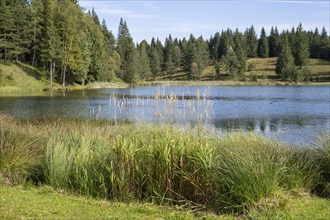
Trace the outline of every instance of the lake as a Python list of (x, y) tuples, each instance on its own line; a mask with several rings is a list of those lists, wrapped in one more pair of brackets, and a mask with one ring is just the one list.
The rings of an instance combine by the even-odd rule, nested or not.
[(122, 89), (102, 89), (83, 91), (62, 92), (54, 93), (52, 97), (48, 96), (0, 97), (0, 113), (5, 113), (20, 118), (49, 117), (86, 117), (116, 120), (114, 121), (129, 120), (143, 122), (170, 123), (193, 126), (201, 124), (222, 134), (237, 131), (253, 131), (272, 138), (278, 138), (287, 143), (298, 144), (310, 143), (322, 131), (330, 132), (330, 86), (188, 86), (151, 86)]

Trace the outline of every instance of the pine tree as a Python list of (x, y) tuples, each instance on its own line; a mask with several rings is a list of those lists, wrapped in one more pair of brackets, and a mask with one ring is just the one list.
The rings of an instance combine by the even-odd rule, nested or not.
[(42, 37), (40, 50), (42, 62), (43, 62), (45, 66), (49, 65), (50, 79), (50, 87), (52, 90), (52, 84), (54, 76), (55, 70), (55, 59), (56, 61), (59, 45), (59, 36), (58, 36), (56, 28), (54, 24), (54, 18), (55, 14), (56, 4), (55, 0), (44, 0), (43, 18), (43, 22), (41, 28), (41, 37)]
[(150, 66), (150, 62), (147, 50), (147, 45), (149, 44), (145, 41), (142, 41), (139, 47), (140, 62), (141, 66), (141, 79), (144, 80), (148, 79), (150, 77), (151, 73)]
[(196, 51), (195, 43), (195, 39), (193, 35), (191, 35), (189, 40), (187, 46), (184, 56), (183, 63), (183, 69), (188, 72), (190, 71), (191, 65), (192, 63), (196, 61), (197, 49)]
[(0, 46), (1, 56), (4, 60), (5, 61), (14, 57), (15, 55), (13, 52), (15, 48), (15, 40), (17, 36), (15, 32), (15, 14), (14, 14), (12, 5), (9, 5), (6, 0), (1, 0), (0, 15)]
[(246, 68), (246, 63), (247, 57), (244, 48), (244, 41), (242, 36), (236, 28), (236, 30), (234, 36), (234, 50), (237, 57), (238, 61), (240, 65), (239, 71), (242, 75), (245, 72)]
[(115, 47), (115, 38), (111, 31), (108, 30), (106, 23), (107, 22), (103, 19), (102, 21), (101, 28), (102, 31), (105, 39), (106, 46), (106, 50), (109, 56), (111, 54)]
[(261, 34), (258, 44), (258, 56), (261, 58), (265, 58), (269, 57), (269, 49), (268, 42), (265, 30), (262, 26)]
[(221, 57), (219, 57), (219, 47), (221, 39), (221, 36), (219, 32), (217, 32), (212, 39), (212, 37), (211, 37), (209, 45), (210, 55), (212, 60), (217, 61), (219, 61)]
[(321, 37), (321, 50), (320, 54), (321, 53), (320, 57), (321, 59), (325, 59), (330, 60), (330, 39), (328, 35), (327, 34), (325, 27), (322, 28)]
[(129, 32), (126, 22), (122, 19), (121, 18), (118, 30), (118, 36), (117, 41), (118, 43), (117, 50), (121, 58), (122, 70), (122, 77), (124, 81), (132, 85), (134, 85), (138, 80), (138, 55), (132, 38)]
[(291, 50), (288, 37), (288, 33), (283, 36), (281, 47), (281, 53), (280, 53), (276, 63), (276, 72), (282, 79), (286, 80), (294, 78), (295, 72), (296, 72), (294, 64), (294, 59)]
[(169, 73), (170, 79), (171, 81), (173, 76), (173, 75), (175, 71), (175, 67), (173, 62), (172, 59), (171, 54), (169, 54), (166, 60), (165, 65), (165, 70), (168, 75)]
[(157, 75), (161, 72), (161, 57), (160, 59), (159, 54), (156, 48), (153, 48), (150, 56), (150, 63), (152, 74), (155, 81)]
[(311, 38), (310, 49), (310, 57), (313, 58), (320, 58), (321, 48), (322, 47), (321, 44), (321, 37), (319, 33), (318, 29), (317, 27), (311, 37), (312, 39)]
[(280, 36), (278, 32), (277, 27), (275, 27), (275, 30), (272, 26), (268, 42), (269, 44), (269, 56), (272, 57), (277, 57), (279, 55), (280, 51)]
[(308, 63), (309, 53), (309, 48), (308, 39), (305, 31), (303, 31), (302, 24), (300, 23), (297, 28), (294, 37), (294, 41), (293, 52), (295, 64), (297, 66), (301, 69), (302, 66), (307, 64)]
[(257, 52), (258, 42), (257, 37), (255, 32), (254, 27), (252, 24), (251, 27), (246, 30), (244, 34), (247, 48), (247, 55), (250, 59), (251, 58), (257, 57)]
[(31, 46), (32, 61), (31, 62), (32, 66), (39, 62), (40, 56), (40, 46), (42, 37), (41, 36), (41, 30), (43, 18), (42, 12), (43, 14), (43, 4), (42, 0), (32, 0), (31, 3), (31, 9), (30, 13), (31, 17), (31, 29), (32, 33)]

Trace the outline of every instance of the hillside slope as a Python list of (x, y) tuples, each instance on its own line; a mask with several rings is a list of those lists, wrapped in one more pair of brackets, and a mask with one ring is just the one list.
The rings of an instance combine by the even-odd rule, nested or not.
[[(247, 67), (251, 63), (255, 64), (251, 71), (246, 71), (243, 78), (243, 81), (249, 81), (253, 80), (254, 75), (258, 80), (262, 82), (267, 83), (275, 82), (281, 80), (279, 76), (276, 74), (275, 70), (276, 62), (277, 58), (252, 58), (247, 61)], [(310, 59), (308, 67), (312, 75), (312, 82), (330, 82), (330, 61), (323, 60), (317, 59)], [(216, 75), (214, 66), (209, 66), (204, 69), (200, 80), (205, 81), (214, 80)], [(172, 80), (188, 80), (188, 74), (181, 69), (178, 69), (176, 73), (173, 76)], [(220, 73), (220, 80), (231, 80), (228, 73)], [(168, 76), (161, 76), (156, 78), (156, 80), (168, 80)]]
[(13, 92), (18, 93), (22, 93), (32, 91), (41, 91), (49, 88), (49, 81), (46, 76), (37, 69), (29, 65), (20, 62), (16, 63), (0, 64), (0, 94), (13, 93)]

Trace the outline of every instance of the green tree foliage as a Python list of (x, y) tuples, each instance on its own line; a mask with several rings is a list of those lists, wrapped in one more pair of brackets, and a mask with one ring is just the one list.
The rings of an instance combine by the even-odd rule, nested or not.
[(320, 57), (321, 59), (325, 59), (330, 60), (330, 38), (327, 34), (325, 27), (322, 28), (321, 37), (321, 50), (320, 55), (321, 53)]
[(277, 27), (275, 27), (275, 30), (272, 26), (268, 42), (269, 44), (269, 56), (272, 57), (277, 57), (279, 55), (280, 51), (280, 43), (281, 45), (280, 39), (280, 35), (279, 35)]
[(219, 61), (221, 57), (220, 55), (219, 48), (220, 43), (221, 39), (221, 36), (219, 32), (218, 32), (213, 36), (215, 37), (211, 37), (209, 45), (210, 56), (213, 61), (214, 59), (214, 62)]
[(30, 41), (30, 32), (29, 21), (30, 17), (29, 14), (29, 10), (27, 2), (23, 0), (1, 0), (0, 5), (1, 5), (0, 14), (0, 52), (1, 56), (5, 61), (8, 59), (16, 59), (18, 62), (18, 57), (23, 54), (27, 53)]
[(139, 76), (139, 71), (138, 64), (139, 66), (138, 55), (133, 40), (129, 32), (126, 22), (122, 19), (121, 18), (118, 30), (118, 37), (117, 41), (118, 43), (117, 50), (121, 58), (122, 70), (122, 77), (124, 81), (132, 85), (136, 84), (138, 80)]
[(288, 34), (287, 34), (283, 36), (282, 43), (281, 53), (280, 53), (276, 63), (276, 72), (281, 78), (285, 80), (294, 79), (296, 76), (296, 69), (294, 63), (294, 59), (291, 50), (288, 37)]
[(165, 70), (168, 75), (169, 75), (171, 80), (172, 80), (173, 75), (175, 71), (175, 66), (172, 60), (172, 57), (170, 53), (169, 55), (166, 56), (168, 56), (165, 63)]
[(308, 38), (306, 32), (303, 31), (302, 24), (300, 23), (297, 28), (295, 34), (293, 41), (293, 52), (295, 64), (301, 69), (302, 66), (307, 64), (308, 63), (309, 53), (309, 49)]
[(0, 42), (1, 56), (4, 60), (5, 61), (13, 56), (11, 55), (13, 49), (14, 51), (15, 45), (15, 25), (13, 11), (8, 2), (10, 2), (5, 0), (1, 0), (0, 15), (0, 34), (1, 40)]
[(242, 34), (236, 29), (233, 40), (234, 40), (234, 50), (237, 56), (237, 57), (239, 64), (239, 73), (243, 74), (245, 72), (246, 68), (246, 63), (247, 57), (246, 53), (244, 49), (244, 40)]
[(147, 79), (151, 76), (150, 61), (148, 54), (148, 48), (149, 46), (147, 42), (146, 41), (142, 41), (138, 48), (140, 60), (140, 64), (141, 68), (140, 73), (140, 77), (142, 80), (146, 80)]
[(258, 56), (261, 58), (265, 58), (269, 57), (269, 49), (268, 42), (265, 30), (262, 26), (261, 34), (258, 44)]
[(310, 46), (310, 54), (311, 58), (320, 58), (321, 54), (321, 46), (322, 48), (321, 41), (321, 37), (318, 28), (316, 28), (314, 32), (315, 33), (311, 33)]
[(245, 33), (244, 34), (245, 39), (247, 48), (247, 56), (250, 58), (257, 57), (257, 52), (258, 42), (257, 37), (255, 32), (254, 27), (252, 24), (251, 27), (246, 29)]
[(152, 50), (150, 58), (151, 62), (150, 60), (151, 71), (154, 79), (156, 79), (156, 77), (161, 71), (161, 58), (160, 58), (158, 53), (157, 50)]

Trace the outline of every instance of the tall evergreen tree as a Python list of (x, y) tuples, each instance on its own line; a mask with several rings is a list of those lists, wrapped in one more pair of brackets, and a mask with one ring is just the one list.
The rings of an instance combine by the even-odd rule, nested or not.
[(236, 28), (236, 30), (234, 36), (234, 50), (237, 56), (238, 62), (240, 63), (239, 67), (240, 65), (239, 71), (240, 73), (244, 73), (246, 69), (246, 62), (247, 58), (246, 53), (244, 49), (244, 41), (242, 36)]
[(283, 36), (282, 43), (281, 53), (280, 53), (276, 63), (276, 72), (282, 79), (286, 79), (285, 80), (294, 78), (295, 72), (296, 72), (294, 64), (294, 59), (291, 50), (289, 42), (288, 34), (286, 34)]
[(60, 43), (59, 36), (55, 26), (54, 21), (56, 5), (56, 1), (54, 0), (44, 0), (43, 17), (43, 21), (41, 29), (41, 38), (42, 36), (40, 51), (42, 60), (45, 65), (49, 64), (50, 82), (50, 86), (52, 89), (53, 77), (54, 79), (55, 65), (58, 54), (58, 50)]
[(308, 39), (307, 35), (305, 31), (303, 31), (302, 24), (300, 23), (297, 28), (294, 37), (294, 41), (293, 52), (295, 64), (301, 68), (302, 66), (307, 64), (308, 63), (309, 53), (309, 48)]
[(269, 57), (269, 49), (268, 42), (266, 34), (264, 27), (262, 27), (261, 34), (258, 44), (258, 56), (261, 58), (265, 58)]
[(219, 61), (221, 57), (219, 56), (220, 52), (219, 51), (219, 47), (221, 39), (221, 36), (219, 32), (217, 32), (212, 39), (212, 37), (211, 37), (209, 45), (210, 55), (211, 59), (215, 61)]
[(277, 27), (275, 27), (275, 30), (272, 26), (270, 33), (268, 42), (269, 44), (269, 56), (272, 57), (277, 57), (279, 55), (280, 51), (280, 35), (279, 35)]
[(175, 66), (172, 60), (171, 54), (166, 55), (169, 56), (166, 59), (165, 66), (165, 70), (168, 75), (169, 75), (171, 80), (172, 80), (173, 75), (175, 71)]
[(320, 58), (321, 48), (321, 38), (320, 34), (318, 30), (318, 28), (316, 28), (314, 32), (311, 36), (310, 47), (310, 57), (313, 58)]
[(1, 0), (0, 15), (0, 48), (1, 56), (4, 60), (5, 61), (13, 57), (12, 52), (14, 50), (15, 46), (15, 38), (17, 37), (15, 33), (15, 22), (14, 18), (13, 7), (10, 6), (6, 0)]
[(256, 57), (257, 57), (257, 52), (258, 42), (257, 37), (255, 32), (254, 27), (252, 24), (251, 27), (246, 30), (244, 34), (247, 48), (247, 56), (251, 58)]
[(320, 54), (321, 53), (320, 57), (321, 59), (325, 59), (330, 60), (330, 39), (328, 35), (327, 34), (325, 27), (322, 28), (321, 37), (321, 50)]
[(150, 64), (150, 62), (147, 49), (148, 45), (149, 44), (145, 41), (142, 41), (138, 49), (139, 49), (139, 53), (141, 68), (141, 75), (140, 75), (142, 80), (144, 80), (148, 79), (151, 75)]
[(118, 36), (117, 41), (118, 43), (117, 50), (121, 58), (122, 70), (122, 77), (124, 81), (132, 85), (133, 85), (137, 82), (139, 73), (138, 72), (138, 55), (132, 38), (129, 32), (126, 22), (122, 19), (121, 18), (118, 30)]

